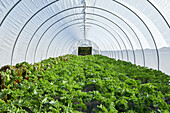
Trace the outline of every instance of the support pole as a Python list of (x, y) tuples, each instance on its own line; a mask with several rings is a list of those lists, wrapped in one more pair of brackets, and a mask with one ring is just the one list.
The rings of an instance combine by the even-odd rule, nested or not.
[(84, 42), (86, 39), (86, 0), (84, 0)]

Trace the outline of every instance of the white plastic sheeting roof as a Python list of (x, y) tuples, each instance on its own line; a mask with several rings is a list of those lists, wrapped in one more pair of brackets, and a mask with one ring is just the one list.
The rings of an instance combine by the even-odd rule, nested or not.
[(100, 50), (102, 54), (114, 58), (132, 62), (132, 63), (162, 70), (165, 72), (170, 74), (167, 69), (168, 63), (163, 60), (170, 58), (170, 53), (168, 53), (170, 45), (170, 0), (0, 0), (0, 66), (8, 64), (14, 64), (25, 61), (32, 63), (40, 61), (49, 57), (54, 57), (66, 54), (72, 54), (75, 50), (75, 44), (81, 40), (88, 40), (94, 43)]

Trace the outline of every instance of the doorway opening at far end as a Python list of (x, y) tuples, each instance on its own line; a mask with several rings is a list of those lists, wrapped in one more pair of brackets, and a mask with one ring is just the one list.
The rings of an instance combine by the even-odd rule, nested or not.
[(92, 55), (92, 47), (78, 47), (78, 55), (81, 56), (79, 55), (83, 56), (88, 55)]

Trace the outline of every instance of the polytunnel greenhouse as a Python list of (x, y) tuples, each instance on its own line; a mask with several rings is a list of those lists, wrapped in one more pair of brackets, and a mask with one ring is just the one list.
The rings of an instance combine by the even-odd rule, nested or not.
[(0, 112), (5, 113), (25, 112), (32, 113), (44, 112), (59, 113), (137, 113), (170, 113), (170, 22), (170, 0), (0, 0), (0, 99)]

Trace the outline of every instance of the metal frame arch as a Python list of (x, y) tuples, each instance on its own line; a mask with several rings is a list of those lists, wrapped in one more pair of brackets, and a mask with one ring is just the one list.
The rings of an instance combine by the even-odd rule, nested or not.
[[(81, 23), (83, 22), (80, 22), (77, 24)], [(66, 26), (65, 29), (67, 28)], [(54, 38), (55, 38), (55, 37), (54, 36)], [(51, 42), (52, 44), (52, 41)], [(50, 45), (51, 45), (51, 44), (50, 43)], [(46, 56), (46, 58), (47, 58), (47, 57)]]
[[(75, 37), (75, 36), (73, 36), (65, 42), (65, 45), (67, 41), (70, 41), (71, 38), (72, 38), (72, 41), (79, 40), (77, 38), (73, 38), (73, 37)], [(44, 49), (43, 48), (41, 53), (41, 58), (43, 54)], [(55, 52), (54, 53), (53, 56), (55, 56)], [(35, 62), (35, 57), (34, 57), (34, 62)], [(62, 39), (61, 41), (63, 41)], [(45, 58), (46, 60), (47, 58)], [(56, 51), (56, 50), (55, 51)]]
[(0, 28), (1, 27), (3, 23), (12, 10), (23, 0), (20, 0), (16, 2), (12, 7), (6, 14), (2, 20), (0, 24)]
[[(101, 43), (105, 49), (105, 45), (104, 45), (100, 39), (97, 40), (100, 40), (99, 42), (101, 42)], [(93, 37), (97, 39), (95, 36), (93, 36)], [(116, 59), (116, 55), (114, 53), (115, 57)], [(71, 46), (72, 47), (74, 44)], [(113, 49), (114, 49), (114, 48), (113, 47)]]
[[(51, 25), (49, 25), (51, 26), (47, 28), (45, 32), (43, 34), (38, 42), (37, 46), (36, 47), (36, 52), (41, 39), (43, 36), (48, 30), (49, 28), (50, 30), (50, 27), (51, 27), (55, 24), (63, 19), (64, 19), (71, 16), (81, 14), (83, 13), (75, 13), (77, 14), (72, 14), (62, 18), (58, 20)], [(117, 28), (118, 26), (120, 30), (125, 34), (129, 41), (130, 39), (129, 38), (126, 34), (121, 27), (120, 27), (115, 23), (112, 21), (108, 19), (103, 17), (103, 16), (91, 13), (86, 13), (88, 14), (95, 15), (103, 18), (107, 20), (108, 20), (114, 24), (116, 24)], [(36, 53), (35, 51), (34, 56)], [(128, 42), (132, 43), (130, 41)], [(34, 58), (36, 57), (35, 55)], [(50, 16), (50, 18), (51, 18), (51, 17)], [(79, 19), (78, 18), (78, 20), (79, 20)], [(37, 33), (37, 30), (36, 31)], [(35, 33), (34, 32), (34, 34), (35, 34)], [(121, 40), (122, 40), (122, 39), (121, 38)], [(131, 45), (132, 47), (132, 44)], [(26, 52), (26, 54), (27, 54), (27, 53)], [(34, 60), (35, 62), (35, 59)], [(129, 60), (129, 59), (128, 58), (128, 60)], [(135, 61), (135, 60), (134, 59), (134, 61)]]
[[(97, 20), (94, 19), (91, 19), (91, 18), (86, 18), (87, 20), (94, 20), (94, 21), (97, 21)], [(69, 21), (67, 23), (64, 23), (67, 24), (76, 20)], [(105, 26), (108, 26), (108, 25), (105, 24), (103, 23)], [(113, 49), (114, 51), (114, 47), (112, 46)], [(109, 26), (113, 30), (114, 29)], [(126, 49), (126, 45), (124, 45)], [(122, 40), (123, 43), (125, 42)], [(99, 23), (100, 21), (98, 21)], [(120, 36), (119, 38), (121, 38)], [(117, 39), (115, 38), (117, 40)], [(118, 55), (119, 56), (119, 54)], [(81, 18), (80, 18), (81, 19)], [(79, 20), (79, 19), (78, 19)], [(64, 25), (64, 24), (63, 24)], [(116, 32), (117, 33), (117, 32)], [(59, 43), (60, 44), (60, 43)], [(111, 44), (112, 45), (112, 44)], [(57, 48), (57, 47), (56, 48)]]
[[(117, 17), (123, 21), (124, 23), (125, 21), (123, 19), (116, 15), (111, 12), (108, 11), (101, 8), (95, 7), (90, 7), (92, 8), (99, 9), (109, 13)], [(83, 6), (78, 6), (80, 7), (75, 7), (67, 9), (64, 10), (56, 14), (56, 15), (68, 10), (70, 10), (76, 8), (83, 8)], [(13, 58), (11, 56), (11, 62)], [(46, 20), (47, 22), (50, 18), (47, 20)], [(91, 6), (86, 6), (89, 7)], [(55, 16), (54, 14), (53, 17)], [(129, 26), (127, 23), (126, 24)], [(51, 16), (51, 18), (52, 18), (52, 17)], [(30, 18), (30, 20), (31, 20), (31, 19)], [(45, 22), (44, 21), (44, 23), (45, 23)], [(42, 25), (41, 24), (41, 26), (42, 26)], [(22, 33), (22, 30), (21, 31)], [(134, 31), (134, 33), (135, 33), (135, 32)], [(12, 54), (12, 56), (13, 56), (13, 55)]]
[[(59, 49), (57, 48), (58, 46), (61, 47), (63, 49), (64, 48), (63, 45), (66, 45), (67, 41), (69, 41), (72, 37), (67, 39), (67, 41), (64, 44), (62, 42), (63, 41), (63, 38), (58, 40), (59, 43), (55, 47), (56, 49), (54, 49), (54, 53), (53, 56), (55, 56), (55, 53), (57, 53), (56, 55), (59, 53), (59, 50), (61, 52), (61, 49)], [(76, 38), (75, 39), (80, 40)], [(75, 37), (74, 35), (73, 37)], [(58, 49), (58, 50), (57, 50)]]
[[(93, 13), (87, 13), (87, 14), (95, 15), (103, 18), (113, 23), (113, 24), (116, 24), (116, 26), (118, 26), (121, 30), (125, 34), (128, 39), (132, 47), (132, 44), (128, 36), (126, 35), (126, 33), (123, 31), (123, 29), (117, 25), (116, 23), (113, 22), (112, 20), (108, 19), (107, 18), (97, 14), (93, 14)], [(77, 14), (82, 14), (82, 13), (76, 13), (76, 14), (72, 14), (62, 18), (55, 22), (56, 23), (65, 18), (70, 17), (70, 16), (77, 15)], [(42, 25), (37, 29), (33, 36), (35, 35), (36, 32), (38, 31), (38, 30)], [(33, 39), (31, 38), (30, 42)], [(49, 28), (45, 31), (46, 32)], [(27, 47), (27, 50), (28, 50), (28, 47)], [(27, 52), (26, 52), (26, 55), (27, 55)], [(53, 26), (52, 25), (50, 27)], [(123, 40), (122, 42), (124, 42)], [(36, 47), (37, 48), (38, 46)], [(51, 17), (50, 18), (51, 18)], [(46, 21), (45, 21), (46, 22)], [(44, 33), (43, 33), (44, 34)], [(41, 38), (42, 38), (42, 37)], [(122, 40), (122, 39), (121, 39)], [(38, 42), (39, 43), (39, 42)], [(29, 46), (29, 45), (28, 45)], [(129, 60), (129, 59), (128, 59)], [(134, 61), (135, 61), (135, 60)]]
[[(25, 62), (26, 60), (26, 58), (29, 46), (34, 36), (37, 32), (47, 21), (56, 16), (59, 14), (60, 14), (66, 11), (71, 10), (75, 8), (83, 8), (83, 6), (78, 6), (80, 7), (75, 7), (66, 9), (57, 13), (49, 18), (40, 25), (37, 30), (36, 30), (31, 38), (31, 39), (28, 44), (26, 51)], [(64, 17), (59, 20), (57, 21), (59, 21), (67, 17), (69, 17), (70, 16), (66, 16), (66, 17)], [(74, 15), (76, 14), (71, 14)], [(80, 12), (80, 14), (81, 14), (81, 13)], [(82, 14), (83, 14), (83, 13), (82, 12)], [(57, 23), (57, 22), (56, 21), (56, 23)]]
[[(63, 19), (64, 18), (60, 19), (55, 22), (48, 27), (45, 31), (44, 33), (43, 31), (43, 33), (38, 41), (38, 42), (35, 49), (34, 56), (34, 61), (35, 63), (35, 59), (38, 47), (41, 40), (48, 30), (54, 25), (58, 22)], [(60, 26), (63, 26), (67, 24), (68, 23), (65, 23)], [(74, 19), (77, 20), (81, 20), (79, 19)]]
[[(53, 38), (53, 40), (51, 40), (51, 41), (48, 48), (47, 49), (47, 53), (48, 55), (49, 48), (52, 42), (56, 37), (60, 32), (58, 32), (58, 34), (56, 34)], [(110, 33), (110, 36), (111, 34), (114, 38), (114, 35), (110, 32), (109, 32), (110, 31), (105, 28), (101, 26), (100, 27), (102, 28), (106, 30), (106, 31)], [(72, 24), (73, 25), (70, 25), (61, 30), (61, 33), (63, 29), (64, 30), (69, 27), (75, 25), (77, 24)], [(120, 48), (121, 51), (121, 47), (119, 43), (119, 42), (117, 42)], [(78, 22), (80, 23), (76, 23), (79, 24), (83, 23), (82, 22)], [(46, 57), (47, 59), (47, 54)], [(94, 24), (93, 22), (92, 24)], [(119, 53), (118, 56), (119, 57)], [(96, 23), (96, 25), (97, 25), (97, 24)], [(98, 26), (99, 28), (99, 25)], [(112, 44), (111, 43), (111, 45), (112, 45)], [(122, 55), (122, 57), (123, 57), (123, 56)], [(120, 59), (121, 58), (119, 58), (119, 59)]]
[[(99, 42), (103, 45), (104, 49), (105, 47), (106, 49), (105, 44), (103, 44), (101, 40), (99, 38), (98, 40), (100, 40)], [(116, 59), (116, 55), (114, 51), (114, 55)], [(96, 37), (91, 35), (93, 37), (97, 39), (97, 38)], [(114, 49), (112, 45), (113, 51)], [(73, 43), (72, 47), (74, 45)], [(105, 38), (104, 37), (104, 39), (105, 39)], [(106, 40), (107, 40), (107, 39), (106, 38)], [(110, 47), (110, 46), (109, 45), (109, 47)]]
[[(74, 36), (68, 39), (64, 44), (65, 46), (67, 44), (67, 47), (63, 49), (65, 49), (65, 51), (67, 51), (66, 54), (68, 51), (66, 48), (68, 48), (69, 45), (70, 45), (71, 42), (75, 41), (75, 40), (78, 40), (77, 38), (74, 38)], [(55, 48), (53, 56), (57, 56), (57, 54), (54, 54), (57, 53), (57, 50)], [(68, 42), (69, 44), (67, 44)], [(72, 40), (71, 39), (72, 39)], [(71, 41), (70, 40), (71, 40)]]
[[(56, 56), (59, 52), (60, 51), (61, 53), (61, 49), (57, 51), (56, 49), (57, 49), (57, 48), (54, 50), (54, 54), (57, 54), (52, 56)], [(75, 43), (80, 40), (81, 39), (78, 40), (72, 44), (72, 46), (71, 45), (70, 50), (71, 48)], [(69, 47), (68, 46), (71, 44), (69, 43), (65, 49)], [(71, 38), (66, 41), (66, 42), (70, 40), (71, 40)], [(65, 45), (66, 45), (66, 43), (62, 44)], [(61, 44), (63, 43), (58, 43)]]
[[(113, 57), (113, 54), (111, 54), (111, 51), (113, 51), (115, 55), (115, 50), (114, 52), (115, 48), (117, 48), (118, 50), (120, 47), (119, 45), (119, 48), (118, 48), (117, 47), (116, 45), (115, 47), (115, 42), (119, 43), (119, 42), (116, 36), (114, 35), (116, 34), (111, 35), (111, 37), (107, 35), (109, 34), (104, 32), (102, 33), (107, 36), (104, 38), (100, 38), (96, 38), (96, 35), (95, 34), (90, 32), (90, 33), (87, 34), (90, 36), (94, 36), (92, 38), (94, 39), (94, 43), (95, 41), (94, 37), (95, 38), (99, 40), (100, 39), (101, 42), (101, 39), (103, 43), (104, 42), (103, 39), (105, 39), (107, 41), (106, 44), (107, 46), (107, 43), (111, 45), (112, 46), (108, 46), (104, 48), (108, 48), (109, 53), (108, 56), (109, 57)], [(95, 23), (93, 24), (92, 24), (94, 27), (98, 26), (97, 27), (101, 28), (99, 29), (97, 28), (95, 31), (98, 29), (99, 32), (102, 32), (102, 29), (104, 29), (107, 33), (108, 32), (107, 29), (108, 31), (108, 26), (103, 24), (104, 25), (101, 25), (102, 24), (98, 21), (100, 23), (97, 23), (97, 20), (89, 18), (87, 18), (85, 19), (92, 21), (90, 23)], [(118, 59), (121, 59), (121, 53), (119, 52), (117, 53)], [(88, 40), (90, 40), (90, 37), (88, 37)], [(100, 27), (103, 26), (103, 27), (104, 28)], [(92, 29), (93, 31), (95, 30), (93, 29)], [(120, 45), (122, 46), (123, 45), (119, 44)], [(119, 50), (121, 51), (123, 49)], [(97, 26), (95, 26), (93, 25), (96, 25)], [(123, 56), (122, 59), (124, 58)], [(88, 25), (87, 23), (86, 25)], [(88, 24), (90, 25), (91, 25), (91, 24)], [(99, 26), (97, 25), (99, 25), (101, 26)], [(111, 43), (112, 42), (114, 43)]]
[[(66, 50), (68, 52), (70, 48), (71, 48), (72, 46), (69, 48), (69, 46), (71, 45), (71, 43), (68, 44), (67, 47), (66, 47), (67, 49)], [(75, 39), (70, 42), (76, 41), (74, 43), (77, 42), (79, 40), (75, 41)], [(53, 56), (57, 56), (57, 54)], [(55, 51), (54, 54), (55, 54)], [(68, 48), (69, 48), (69, 49)], [(56, 51), (56, 50), (55, 50)]]
[[(132, 31), (135, 35), (141, 47), (142, 52), (143, 56), (144, 65), (145, 67), (145, 57), (143, 47), (141, 41), (140, 42), (139, 38), (135, 32), (135, 30), (123, 19), (117, 15), (113, 13), (112, 12), (102, 8), (96, 7), (95, 8), (96, 9), (98, 9), (106, 12), (111, 14), (115, 16), (124, 22)], [(135, 54), (132, 43), (131, 43), (130, 39), (128, 39), (131, 44), (131, 45), (133, 52), (134, 56)], [(86, 6), (89, 8), (93, 8), (95, 7), (91, 6)], [(136, 60), (134, 60), (135, 63), (133, 64), (136, 64)], [(106, 17), (105, 16), (105, 18), (106, 18)], [(127, 36), (127, 35), (126, 34), (126, 36)], [(135, 59), (136, 59), (136, 58), (135, 57)]]
[[(41, 24), (39, 28), (38, 28), (34, 34), (35, 36), (35, 34), (42, 25), (46, 22), (50, 19), (59, 14), (68, 10), (70, 10), (76, 8), (84, 8), (81, 6), (77, 7), (75, 7), (67, 9), (64, 10), (56, 14), (49, 18), (44, 22), (43, 23), (43, 24)], [(134, 34), (136, 34), (132, 28), (130, 26), (131, 25), (128, 25), (129, 24), (125, 22), (127, 21), (124, 21), (123, 19), (116, 15), (112, 13), (111, 14), (117, 17), (123, 21), (124, 22), (132, 29), (130, 30), (132, 30)], [(109, 13), (111, 12), (108, 11), (100, 8), (94, 7), (95, 8), (101, 10), (103, 10)], [(131, 47), (133, 47), (132, 43), (131, 43), (130, 39), (128, 39), (130, 43)], [(137, 38), (140, 44), (141, 44), (139, 39), (137, 35), (135, 35)], [(134, 49), (131, 49), (133, 50), (133, 53), (135, 56)], [(146, 59), (144, 57), (144, 51), (143, 54), (143, 59)], [(143, 49), (143, 47), (141, 46), (142, 51)], [(145, 64), (145, 60), (144, 61), (144, 66)], [(127, 38), (128, 38), (128, 37), (126, 34)], [(105, 18), (107, 19), (106, 16)], [(31, 38), (31, 40), (32, 40), (32, 39)], [(135, 59), (135, 58), (134, 57), (134, 59)], [(135, 63), (135, 60), (134, 61)]]
[[(107, 47), (111, 48), (112, 47), (113, 49), (114, 54), (114, 56), (116, 56), (113, 58), (117, 58), (118, 55), (118, 60), (119, 58), (119, 54), (117, 55), (116, 54), (114, 50), (116, 49), (114, 47), (111, 42), (111, 47), (109, 46)], [(95, 34), (90, 34), (90, 36), (91, 36), (101, 41), (98, 42), (102, 42), (100, 43), (102, 44), (104, 48), (106, 48), (105, 44), (102, 43), (103, 41), (100, 40), (100, 38), (95, 37), (97, 36), (92, 36)], [(104, 39), (110, 43), (108, 39), (106, 38), (102, 38)], [(110, 54), (110, 50), (112, 50), (112, 49), (109, 50), (109, 54)], [(110, 55), (111, 56), (113, 55), (113, 54)], [(107, 35), (106, 33), (105, 35)], [(90, 39), (89, 38), (89, 40), (90, 40)]]
[[(159, 11), (159, 10), (158, 9), (158, 11)], [(170, 27), (170, 26), (169, 25), (169, 27)]]
[[(112, 44), (111, 45), (114, 51), (114, 48)], [(73, 43), (72, 47), (74, 45)], [(56, 47), (55, 47), (56, 49), (58, 48)], [(57, 54), (58, 53), (54, 52), (55, 53)], [(59, 44), (61, 44), (60, 42)], [(105, 38), (104, 37), (104, 39), (105, 39)], [(107, 39), (106, 38), (106, 40), (107, 40)], [(109, 41), (108, 40), (108, 42), (109, 42)], [(102, 44), (103, 46), (103, 43)], [(58, 45), (57, 44), (57, 46), (58, 46)], [(56, 50), (55, 49), (55, 51), (56, 51)]]
[[(105, 49), (106, 48), (105, 45), (102, 43), (102, 41), (99, 39), (98, 40), (100, 40), (99, 42), (101, 42), (101, 43)], [(95, 36), (92, 36), (97, 39)], [(112, 46), (113, 50), (115, 49)], [(74, 44), (71, 47), (74, 45)], [(110, 45), (109, 48), (110, 48)], [(105, 38), (104, 39), (105, 39)], [(77, 41), (76, 41), (77, 42)], [(110, 50), (109, 51), (110, 51)], [(109, 52), (110, 53), (110, 52)], [(115, 55), (115, 54), (114, 55)]]
[[(152, 5), (152, 6), (161, 16), (164, 20), (168, 27), (170, 28), (170, 26), (168, 22), (163, 15), (158, 9), (151, 1), (147, 0), (148, 3)], [(0, 24), (0, 28), (1, 26), (7, 17), (10, 13), (22, 0), (19, 0), (19, 1), (15, 3), (12, 7), (6, 14), (2, 20)], [(59, 1), (60, 0), (58, 0), (58, 1)]]
[[(74, 39), (73, 38), (75, 36), (71, 37), (73, 39), (72, 41), (76, 40), (76, 38), (74, 38)], [(42, 60), (42, 56), (43, 54), (41, 53), (41, 60)], [(55, 54), (53, 54), (53, 56), (57, 56)], [(68, 42), (69, 40), (65, 41)], [(65, 45), (66, 43), (64, 44)], [(42, 50), (43, 51), (43, 50)], [(55, 52), (54, 53), (55, 53)]]
[[(58, 49), (58, 45), (59, 47), (64, 47), (61, 45), (65, 45), (61, 43), (62, 40), (61, 39), (57, 41), (60, 42), (55, 46), (54, 53), (55, 54), (57, 55), (58, 54), (62, 51), (61, 50), (60, 48)], [(78, 41), (82, 39), (78, 39), (75, 43), (72, 44), (72, 46)], [(58, 50), (57, 52), (57, 48)], [(69, 43), (69, 45), (70, 45), (70, 44)]]
[[(77, 23), (79, 24), (83, 23), (81, 22)], [(69, 27), (68, 25), (66, 28), (65, 26), (65, 29)], [(53, 40), (55, 38), (54, 36)], [(49, 45), (51, 45), (50, 43)], [(57, 35), (57, 34), (56, 33), (56, 35)], [(52, 44), (52, 41), (51, 42)], [(48, 49), (47, 48), (47, 50), (48, 50)], [(47, 57), (46, 56), (46, 58), (47, 58)]]
[[(36, 30), (32, 36), (31, 39), (28, 44), (26, 51), (25, 58), (25, 62), (26, 60), (26, 59), (29, 47), (31, 43), (31, 42), (35, 35), (42, 26), (49, 20), (55, 16), (59, 15), (58, 14), (58, 13), (49, 18), (41, 24), (38, 28), (37, 30), (36, 28)], [(56, 23), (60, 21), (65, 18), (69, 17), (70, 16), (65, 16), (67, 17), (64, 17), (60, 19), (55, 22)], [(72, 16), (76, 14), (71, 14)], [(82, 14), (84, 13), (80, 13), (78, 14)], [(60, 14), (61, 13), (59, 13), (59, 14)], [(51, 27), (51, 26), (50, 25), (50, 27)], [(44, 33), (43, 32), (43, 34), (44, 34)]]
[[(97, 39), (97, 41), (98, 39), (100, 43), (101, 41), (101, 44), (102, 44), (104, 48), (106, 48), (105, 44), (102, 43), (103, 42), (102, 40), (104, 39), (110, 43), (111, 45), (111, 47), (109, 46), (108, 45), (109, 49), (109, 57), (113, 57), (113, 52), (111, 55), (111, 51), (113, 47), (114, 56), (116, 56), (113, 58), (117, 58), (118, 57), (119, 60), (119, 54), (117, 55), (116, 54), (114, 50), (115, 50), (114, 45), (112, 45), (112, 42), (111, 44), (107, 38), (105, 38), (101, 39), (96, 37), (97, 36), (92, 36), (95, 34), (91, 34), (89, 35)], [(106, 35), (107, 35), (107, 34), (106, 33)], [(90, 39), (89, 38), (89, 40), (90, 40)], [(111, 48), (111, 49), (110, 50), (110, 48)]]
[[(44, 23), (49, 20), (49, 19), (55, 16), (58, 14), (62, 13), (63, 12), (68, 10), (70, 10), (75, 8), (81, 8), (82, 6), (79, 7), (73, 7), (73, 8), (66, 9), (58, 13), (56, 15), (54, 15), (48, 19)], [(121, 20), (124, 20), (119, 17)], [(39, 27), (40, 28), (43, 24), (41, 24), (41, 26)], [(117, 15), (114, 16), (118, 17)], [(100, 9), (100, 10), (103, 10), (103, 9)], [(38, 29), (36, 31), (38, 31)], [(134, 55), (136, 55), (134, 54)], [(134, 59), (136, 59), (134, 58)], [(113, 15), (114, 15), (114, 14)], [(130, 41), (129, 41), (130, 42)], [(132, 44), (131, 45), (132, 45)], [(135, 61), (135, 60), (134, 61)]]
[[(53, 38), (48, 46), (46, 54), (46, 58), (47, 58), (50, 46), (53, 41), (57, 36), (59, 33), (68, 28), (72, 26), (77, 24), (81, 24), (83, 22), (77, 22), (79, 23), (75, 23), (68, 26), (59, 31)], [(89, 24), (93, 24), (106, 30), (107, 31), (114, 37), (114, 36), (110, 31), (103, 27), (97, 24), (92, 23), (88, 22)], [(117, 42), (120, 48), (120, 50), (121, 50), (121, 46), (120, 46), (119, 42)], [(122, 51), (121, 51), (122, 55), (123, 58), (123, 54)]]
[[(112, 45), (113, 51), (112, 53), (110, 49), (109, 52), (109, 53), (112, 58), (113, 56), (113, 52), (114, 54), (114, 58), (117, 59), (117, 56), (114, 50), (115, 49)], [(106, 44), (101, 43), (104, 41), (102, 41), (95, 36), (92, 36), (100, 41), (98, 42), (102, 42), (100, 43), (102, 44), (104, 48), (106, 48), (105, 45)], [(105, 39), (105, 38), (104, 37), (104, 39)], [(118, 57), (118, 59), (119, 59), (119, 58)]]
[[(135, 52), (133, 46), (133, 45), (130, 39), (126, 33), (118, 24), (107, 18), (98, 14), (90, 13), (85, 13), (88, 14), (94, 15), (100, 17), (101, 17), (109, 21), (115, 25), (124, 33), (130, 44), (133, 52), (134, 62), (135, 65), (136, 63), (136, 59)], [(128, 56), (128, 60), (129, 62), (129, 58)], [(123, 42), (124, 42), (124, 41), (123, 40)]]
[(135, 17), (138, 17), (143, 24), (144, 24), (151, 36), (153, 40), (155, 47), (157, 56), (158, 64), (157, 63), (158, 67), (158, 71), (159, 69), (159, 63), (160, 63), (159, 59), (160, 61), (159, 57), (159, 53), (156, 42), (152, 34), (152, 33), (146, 24), (140, 17), (140, 16), (136, 14), (133, 10), (121, 3), (116, 0), (113, 0), (114, 2), (119, 4), (120, 5), (124, 7), (130, 11), (135, 15), (137, 16)]
[[(77, 39), (75, 38), (69, 38), (72, 39), (71, 42), (75, 41)], [(42, 52), (41, 54), (41, 62), (42, 60)], [(54, 54), (53, 56), (58, 56)], [(68, 49), (68, 45), (70, 45), (69, 43), (67, 46)], [(67, 52), (66, 53), (69, 51), (66, 49)], [(71, 40), (66, 40), (69, 41)], [(73, 35), (73, 37), (74, 37), (74, 36)], [(55, 52), (54, 51), (54, 53), (55, 53)]]
[[(125, 43), (117, 31), (110, 26), (102, 22), (95, 19), (92, 19), (88, 18), (89, 20), (93, 20), (93, 21), (101, 23), (113, 30), (118, 36), (120, 40), (121, 40), (125, 48), (125, 49), (127, 56), (128, 61), (129, 61), (129, 57), (126, 45)], [(122, 29), (121, 29), (122, 31), (124, 30)], [(115, 25), (114, 22), (113, 24)], [(87, 14), (88, 14), (88, 13), (87, 12)], [(123, 59), (122, 58), (122, 60), (123, 60)]]
[(29, 21), (41, 11), (47, 7), (60, 0), (56, 0), (48, 4), (40, 9), (35, 13), (33, 13), (35, 14), (31, 16), (31, 18), (29, 18), (20, 31), (14, 43), (11, 56), (11, 66), (12, 64), (13, 58), (14, 50), (15, 52), (15, 47), (20, 35), (21, 34), (23, 30), (29, 22)]
[(159, 10), (151, 1), (147, 0), (148, 3), (152, 5), (152, 6), (160, 15), (164, 20), (168, 27), (170, 28), (170, 26), (168, 22), (165, 18), (164, 16)]

